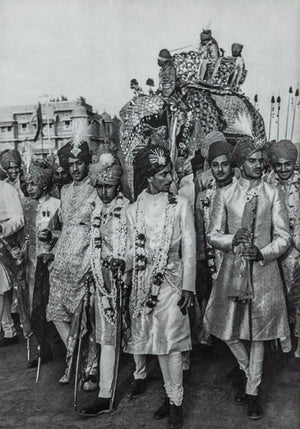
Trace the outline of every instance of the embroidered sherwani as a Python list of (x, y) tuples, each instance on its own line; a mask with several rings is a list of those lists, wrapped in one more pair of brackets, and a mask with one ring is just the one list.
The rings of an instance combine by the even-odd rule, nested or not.
[(70, 322), (75, 311), (82, 299), (85, 293), (84, 282), (84, 278), (87, 273), (90, 266), (90, 240), (91, 218), (95, 200), (97, 196), (95, 189), (90, 184), (87, 178), (77, 184), (74, 182), (63, 187), (61, 193), (60, 217), (62, 225), (62, 229), (61, 234), (53, 250), (54, 256), (54, 260), (50, 268), (50, 290), (49, 301), (47, 311), (47, 319), (50, 321), (61, 321)]
[[(125, 351), (132, 354), (142, 355), (147, 354), (164, 355), (174, 352), (186, 351), (191, 349), (190, 329), (188, 316), (182, 314), (177, 304), (180, 299), (182, 290), (195, 292), (195, 279), (196, 257), (194, 221), (192, 211), (187, 200), (183, 197), (177, 195), (176, 199), (177, 203), (172, 209), (172, 232), (167, 264), (164, 271), (163, 281), (159, 288), (158, 300), (152, 311), (144, 311), (136, 317), (131, 316), (131, 336)], [(158, 250), (158, 245), (163, 246), (161, 239), (164, 226), (166, 209), (168, 202), (168, 194), (163, 192), (153, 195), (144, 190), (141, 196), (144, 202), (145, 248), (146, 264), (144, 284), (140, 284), (137, 291), (132, 290), (131, 297), (131, 311), (133, 300), (133, 294), (141, 292), (145, 284), (149, 283), (154, 266), (155, 254)], [(128, 243), (127, 268), (131, 268), (134, 255), (135, 236), (136, 230), (140, 227), (136, 223), (136, 215), (137, 201), (129, 207), (127, 212), (128, 228)]]
[[(103, 261), (110, 262), (112, 258), (116, 258), (125, 260), (126, 244), (126, 232), (127, 228), (126, 221), (126, 209), (130, 201), (123, 197), (122, 201), (117, 197), (110, 203), (104, 205), (98, 196), (92, 218), (99, 217), (100, 219), (99, 235), (101, 238), (101, 258), (94, 260), (95, 268), (101, 271), (104, 287), (110, 295), (112, 288), (112, 278), (111, 271), (109, 267), (104, 266)], [(100, 290), (99, 285), (95, 278), (95, 310), (96, 332), (96, 342), (103, 345), (115, 345), (116, 337), (116, 323), (110, 323), (105, 315), (105, 307), (111, 307), (115, 313), (116, 307), (115, 298), (107, 300)], [(119, 255), (113, 253), (117, 246), (119, 250)], [(95, 258), (92, 247), (91, 254), (91, 258)], [(125, 228), (120, 234), (120, 225)], [(117, 243), (121, 240), (125, 242)], [(123, 210), (119, 210), (121, 206)], [(94, 275), (94, 269), (92, 271)]]
[(282, 191), (288, 211), (290, 232), (292, 237), (292, 246), (284, 254), (280, 259), (283, 270), (285, 284), (288, 294), (293, 282), (293, 277), (296, 267), (300, 265), (300, 176), (299, 172), (295, 172), (287, 181), (280, 181), (276, 173), (272, 170), (267, 179), (268, 183)]
[[(263, 261), (253, 263), (253, 282), (254, 296), (252, 300), (252, 316), (251, 320), (253, 341), (261, 341), (289, 337), (289, 329), (285, 299), (277, 259), (287, 251), (291, 243), (291, 238), (289, 233), (287, 212), (283, 197), (278, 190), (271, 187), (261, 179), (254, 189), (258, 196), (257, 212), (254, 236), (254, 244), (261, 250)], [(241, 178), (236, 182), (225, 188), (218, 190), (215, 199), (207, 238), (209, 243), (216, 248), (224, 251), (224, 256), (218, 276), (214, 284), (205, 315), (205, 323), (210, 333), (223, 340), (250, 339), (249, 328), (249, 315), (248, 306), (231, 300), (228, 297), (233, 273), (235, 256), (233, 252), (232, 243), (235, 234), (241, 226), (243, 212), (248, 197), (249, 181)]]

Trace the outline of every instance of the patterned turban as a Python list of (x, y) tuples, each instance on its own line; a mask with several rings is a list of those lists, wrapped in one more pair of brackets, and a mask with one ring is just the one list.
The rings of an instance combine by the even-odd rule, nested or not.
[(21, 167), (22, 160), (21, 157), (20, 153), (16, 150), (4, 150), (1, 155), (0, 161), (2, 166), (5, 169), (3, 170), (8, 170), (9, 167), (11, 162), (15, 163), (19, 166), (17, 167)]
[(34, 184), (44, 188), (47, 188), (52, 184), (53, 170), (50, 166), (45, 163), (41, 163), (35, 162), (29, 166), (29, 168), (28, 172), (25, 176), (25, 181), (26, 183), (33, 182)]
[(223, 141), (216, 141), (211, 144), (209, 148), (207, 160), (208, 160), (209, 164), (217, 157), (223, 155), (228, 155), (229, 157), (230, 163), (232, 159), (231, 155), (233, 150), (233, 146), (225, 141), (221, 140)]
[(90, 165), (89, 176), (91, 180), (91, 184), (95, 187), (98, 184), (119, 185), (123, 172), (123, 170), (118, 159), (114, 157), (111, 152), (105, 152), (100, 154), (98, 162), (94, 163)]
[(79, 149), (80, 149), (78, 153), (74, 154), (73, 151), (74, 148), (72, 142), (69, 142), (60, 149), (59, 150), (57, 154), (59, 159), (60, 166), (66, 171), (70, 170), (69, 169), (69, 161), (68, 163), (69, 158), (79, 159), (79, 160), (88, 164), (91, 162), (92, 157), (89, 148), (88, 144), (86, 141), (82, 141), (80, 145), (79, 144)]
[(210, 146), (215, 142), (226, 142), (226, 139), (223, 133), (219, 131), (214, 130), (206, 135), (201, 146), (201, 152), (202, 156), (206, 159), (208, 158), (208, 154)]
[(136, 198), (147, 186), (147, 179), (153, 176), (164, 168), (171, 163), (170, 153), (168, 149), (164, 147), (160, 147), (152, 144), (148, 144), (136, 154), (133, 162), (134, 174), (134, 192)]
[(264, 142), (255, 142), (253, 138), (249, 136), (245, 136), (239, 139), (238, 139), (237, 143), (234, 148), (232, 153), (233, 159), (235, 166), (240, 167), (252, 154), (256, 152), (261, 151), (264, 149)]
[(279, 158), (283, 158), (288, 160), (295, 164), (298, 155), (298, 151), (295, 145), (289, 140), (282, 140), (280, 141), (271, 143), (267, 151), (267, 154), (270, 164), (274, 165)]

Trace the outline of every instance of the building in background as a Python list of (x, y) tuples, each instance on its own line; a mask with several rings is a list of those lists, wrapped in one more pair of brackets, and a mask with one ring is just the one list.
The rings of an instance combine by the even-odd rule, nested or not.
[[(98, 146), (102, 144), (119, 144), (119, 127), (120, 122), (117, 117), (112, 118), (108, 113), (104, 112), (101, 114), (94, 112), (92, 106), (88, 104), (84, 98), (80, 97), (74, 101), (69, 101), (65, 96), (59, 98), (51, 98), (46, 102), (41, 104), (43, 128), (43, 138), (39, 137), (33, 145), (34, 154), (39, 157), (50, 153), (56, 154), (58, 149), (64, 145), (70, 138), (76, 122), (86, 122), (90, 146), (94, 153)], [(37, 123), (37, 118), (35, 115), (37, 104), (18, 106), (0, 107), (0, 152), (6, 149), (17, 149), (22, 153), (28, 144), (33, 142), (36, 133)]]

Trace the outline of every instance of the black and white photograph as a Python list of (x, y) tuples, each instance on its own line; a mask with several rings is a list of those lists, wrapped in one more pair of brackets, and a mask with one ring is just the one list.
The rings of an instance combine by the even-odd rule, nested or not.
[(0, 0), (0, 425), (0, 429), (266, 429), (299, 429), (300, 421), (300, 0)]

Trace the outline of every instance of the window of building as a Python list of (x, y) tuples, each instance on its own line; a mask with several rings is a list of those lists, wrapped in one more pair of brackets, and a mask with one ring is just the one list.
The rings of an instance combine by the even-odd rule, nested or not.
[(70, 128), (71, 121), (64, 121), (64, 128), (66, 129)]
[(6, 131), (6, 127), (1, 127), (1, 132), (5, 132)]
[(12, 129), (12, 127), (10, 125), (8, 128), (7, 126), (7, 131), (9, 131), (9, 133)]
[(27, 128), (27, 124), (22, 124), (22, 129), (26, 130), (25, 129)]

